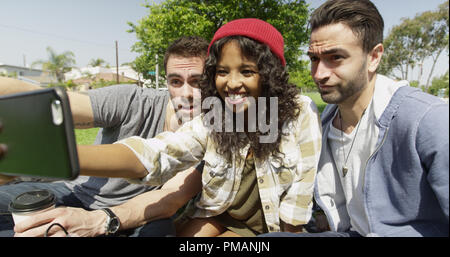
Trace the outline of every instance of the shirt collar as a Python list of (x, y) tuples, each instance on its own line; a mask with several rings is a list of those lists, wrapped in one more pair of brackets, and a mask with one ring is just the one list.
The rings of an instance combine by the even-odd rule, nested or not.
[(405, 80), (395, 81), (381, 74), (376, 74), (376, 80), (373, 98), (372, 101), (375, 116), (378, 121), (388, 105), (392, 97), (398, 88), (403, 86), (407, 86), (410, 84)]

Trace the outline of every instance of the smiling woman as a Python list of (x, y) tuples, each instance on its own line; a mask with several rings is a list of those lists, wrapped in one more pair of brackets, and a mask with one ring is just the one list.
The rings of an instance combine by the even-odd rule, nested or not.
[(261, 96), (262, 88), (260, 81), (260, 76), (258, 72), (258, 68), (255, 62), (244, 57), (240, 48), (237, 42), (231, 41), (223, 46), (222, 53), (223, 57), (219, 62), (217, 66), (216, 86), (220, 95), (225, 101), (228, 108), (232, 109), (236, 112), (247, 111), (250, 103), (247, 99), (249, 97), (257, 98)]
[[(288, 75), (284, 68), (283, 41), (281, 35), (278, 39), (271, 42), (272, 48), (263, 42), (270, 40), (261, 41), (255, 40), (246, 34), (246, 30), (237, 32), (231, 27), (224, 31), (219, 30), (212, 42), (209, 49), (209, 58), (205, 65), (205, 72), (201, 82), (203, 100), (209, 97), (217, 97), (222, 100), (222, 105), (230, 107), (237, 113), (249, 109), (251, 114), (251, 104), (250, 97), (254, 97), (255, 103), (259, 97), (265, 98), (265, 102), (257, 106), (257, 110), (272, 110), (265, 112), (257, 112), (266, 114), (265, 121), (274, 120), (271, 114), (273, 110), (270, 102), (271, 98), (277, 98), (277, 122), (271, 122), (272, 130), (281, 131), (283, 124), (296, 119), (300, 105), (295, 101), (299, 91), (296, 86), (288, 82)], [(261, 139), (265, 132), (259, 131), (252, 133), (239, 133), (237, 121), (235, 125), (237, 134), (227, 133), (226, 110), (224, 108), (225, 115), (222, 115), (224, 129), (213, 131), (213, 137), (219, 144), (219, 152), (226, 155), (241, 148), (250, 143), (256, 156), (260, 157), (267, 156), (278, 148), (282, 134), (278, 132), (271, 144), (262, 143)], [(229, 33), (235, 33), (244, 35), (223, 36)], [(276, 38), (275, 33), (271, 31), (272, 38)], [(243, 141), (240, 136), (245, 137)]]

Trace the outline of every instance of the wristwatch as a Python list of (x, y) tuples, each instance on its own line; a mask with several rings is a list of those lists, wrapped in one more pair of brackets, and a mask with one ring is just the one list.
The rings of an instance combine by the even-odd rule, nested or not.
[(105, 209), (100, 209), (106, 213), (108, 218), (107, 219), (105, 226), (105, 235), (112, 235), (116, 233), (119, 230), (120, 226), (120, 221), (118, 217), (108, 208), (103, 208)]

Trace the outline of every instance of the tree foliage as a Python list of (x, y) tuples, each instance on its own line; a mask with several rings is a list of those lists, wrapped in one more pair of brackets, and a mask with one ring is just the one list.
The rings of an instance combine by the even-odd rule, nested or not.
[(427, 92), (434, 95), (438, 95), (438, 93), (440, 89), (444, 89), (444, 95), (445, 97), (449, 97), (449, 71), (446, 72), (446, 73), (439, 77), (434, 78), (431, 85), (428, 89)]
[(428, 75), (425, 87), (428, 87), (431, 78), (437, 61), (442, 52), (446, 49), (448, 50), (449, 42), (449, 16), (448, 14), (449, 0), (440, 5), (437, 10), (424, 12), (417, 15), (413, 18), (403, 18), (401, 24), (394, 26), (384, 41), (385, 52), (378, 72), (387, 75), (393, 75), (397, 70), (401, 75), (401, 79), (409, 79), (409, 72), (416, 67), (420, 68), (417, 80), (420, 81), (423, 74), (423, 67), (424, 61), (428, 58), (432, 58), (432, 65), (430, 73)]
[(302, 88), (303, 91), (306, 92), (316, 91), (317, 89), (316, 85), (313, 80), (310, 71), (310, 61), (308, 60), (303, 60), (302, 63), (303, 68), (293, 71), (290, 72), (290, 82)]
[[(384, 41), (385, 52), (381, 63), (379, 72), (390, 75), (396, 70), (400, 72), (402, 79), (407, 79), (410, 68), (415, 66), (419, 58), (426, 54), (424, 51), (428, 38), (425, 38), (422, 30), (422, 26), (417, 19), (403, 18), (401, 24), (393, 27), (388, 36)], [(417, 52), (412, 50), (412, 49), (417, 50)]]
[(42, 69), (48, 72), (56, 77), (59, 84), (65, 80), (64, 73), (69, 72), (72, 68), (75, 63), (75, 57), (74, 53), (70, 51), (66, 51), (58, 55), (51, 47), (47, 47), (48, 60), (40, 60), (33, 62), (32, 66), (39, 64), (42, 64)]
[(88, 65), (90, 65), (92, 67), (103, 67), (103, 65), (107, 65), (106, 61), (100, 58), (94, 58), (96, 59), (91, 59)]
[(306, 27), (308, 16), (308, 7), (304, 0), (291, 1), (287, 0), (231, 0), (227, 1), (211, 0), (195, 0), (191, 1), (177, 0), (166, 0), (159, 4), (147, 2), (144, 6), (149, 9), (149, 15), (141, 19), (135, 24), (129, 22), (131, 29), (127, 32), (136, 33), (138, 41), (131, 49), (140, 54), (134, 62), (138, 72), (142, 73), (145, 78), (150, 78), (149, 71), (154, 71), (156, 60), (155, 55), (159, 56), (158, 61), (161, 68), (165, 50), (170, 43), (181, 36), (194, 35), (201, 36), (207, 40), (211, 40), (216, 30), (221, 26), (229, 21), (240, 18), (258, 18), (269, 22), (283, 34), (285, 42), (285, 56), (289, 71), (298, 71), (306, 67), (299, 57), (304, 54), (301, 48), (307, 43), (308, 35)]

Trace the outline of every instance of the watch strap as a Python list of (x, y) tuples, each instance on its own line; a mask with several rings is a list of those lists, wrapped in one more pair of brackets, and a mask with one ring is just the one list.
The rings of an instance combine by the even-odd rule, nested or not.
[[(120, 222), (117, 216), (108, 208), (104, 208), (100, 210), (104, 211), (107, 215), (107, 221), (105, 225), (105, 235), (109, 235), (113, 234), (117, 232), (120, 225)], [(113, 232), (111, 229), (111, 221), (115, 219), (117, 221), (119, 225)]]

